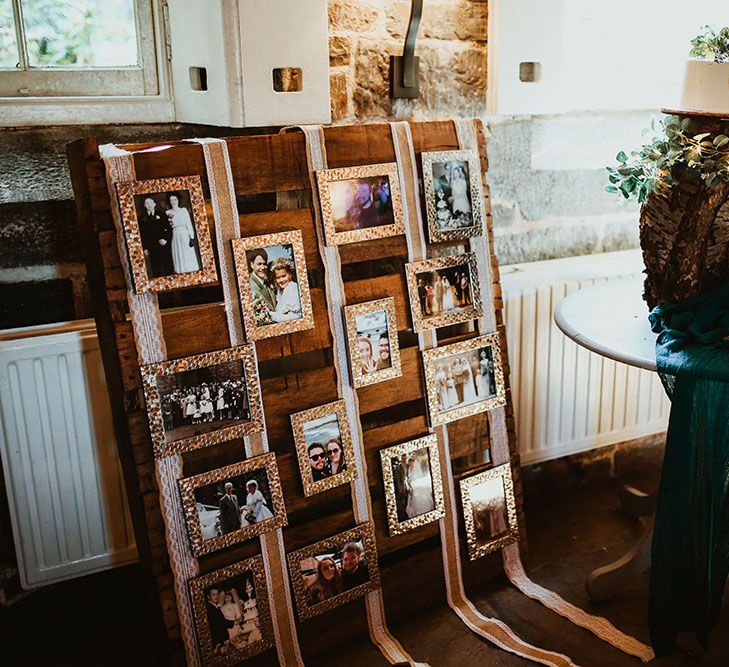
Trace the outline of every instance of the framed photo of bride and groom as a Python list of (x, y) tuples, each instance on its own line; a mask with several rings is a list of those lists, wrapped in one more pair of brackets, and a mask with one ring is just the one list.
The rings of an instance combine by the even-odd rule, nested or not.
[(267, 453), (247, 460), (179, 480), (179, 485), (190, 544), (195, 558), (216, 551), (286, 525), (287, 519), (276, 461), (274, 453)]

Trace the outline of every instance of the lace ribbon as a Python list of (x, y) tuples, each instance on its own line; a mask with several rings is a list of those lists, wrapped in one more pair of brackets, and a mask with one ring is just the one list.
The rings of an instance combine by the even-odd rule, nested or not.
[[(177, 481), (182, 475), (182, 462), (179, 454), (155, 460), (156, 477), (160, 496), (160, 505), (165, 526), (166, 536), (182, 637), (189, 667), (196, 667), (201, 664), (195, 634), (191, 603), (186, 582), (199, 574), (197, 559), (191, 557), (181, 500), (177, 488)], [(115, 190), (114, 183), (135, 181), (133, 154), (110, 144), (99, 146), (100, 155), (105, 162), (107, 185), (110, 196), (112, 216), (115, 224), (119, 255), (128, 287), (127, 296), (133, 326), (140, 365), (160, 362), (166, 360), (166, 353), (157, 298), (153, 292), (138, 295), (134, 292), (132, 276), (126, 250), (123, 227)]]
[[(566, 601), (557, 594), (535, 583), (527, 576), (521, 560), (518, 544), (512, 543), (501, 551), (507, 577), (525, 595), (540, 602), (553, 611), (575, 624), (588, 630), (621, 651), (639, 658), (647, 663), (655, 657), (650, 647), (617, 629), (605, 618), (592, 615)], [(483, 261), (479, 262), (479, 280), (483, 293), (484, 314), (479, 323), (481, 334), (496, 331), (496, 323), (493, 305), (493, 286), (489, 256), (488, 226), (484, 223), (482, 236), (471, 239), (471, 248)], [(501, 407), (489, 412), (489, 419), (493, 464), (498, 465), (510, 462), (505, 409)], [(460, 148), (479, 152), (474, 119), (456, 119), (454, 123)], [(488, 196), (488, 185), (484, 182), (484, 196)]]
[[(244, 343), (244, 332), (237, 289), (231, 240), (241, 236), (234, 185), (227, 145), (223, 139), (202, 138), (189, 140), (201, 145), (203, 150), (214, 217), (220, 272), (220, 279), (224, 294), (225, 307), (231, 345), (235, 347)], [(260, 535), (260, 542), (269, 599), (269, 605), (279, 661), (282, 665), (303, 665), (294, 618), (282, 530), (282, 528)], [(264, 429), (262, 433), (244, 437), (244, 446), (248, 458), (268, 452), (269, 448), (265, 427), (265, 415), (263, 415)], [(258, 393), (262, 396), (259, 380)], [(254, 357), (257, 363), (254, 344)]]

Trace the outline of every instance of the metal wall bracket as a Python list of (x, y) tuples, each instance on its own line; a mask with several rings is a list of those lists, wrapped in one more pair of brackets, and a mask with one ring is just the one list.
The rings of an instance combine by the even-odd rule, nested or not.
[(422, 14), (423, 0), (412, 0), (410, 18), (402, 56), (390, 56), (390, 98), (411, 99), (419, 97), (419, 58), (414, 55), (417, 36)]

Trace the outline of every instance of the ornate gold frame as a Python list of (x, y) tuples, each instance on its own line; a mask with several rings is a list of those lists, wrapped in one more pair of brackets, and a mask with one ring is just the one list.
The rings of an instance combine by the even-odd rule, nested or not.
[[(428, 407), (431, 426), (437, 426), (493, 409), (506, 404), (505, 389), (498, 334), (489, 334), (437, 348), (423, 350), (423, 359)], [(496, 395), (488, 399), (441, 413), (438, 409), (437, 389), (435, 380), (436, 362), (441, 359), (463, 352), (474, 350), (489, 345), (492, 349), (496, 387)]]
[[(474, 560), (500, 549), (519, 540), (519, 529), (510, 464), (507, 463), (468, 477), (462, 478), (460, 482), (461, 499), (467, 539), (469, 559)], [(507, 534), (497, 538), (487, 544), (479, 545), (476, 537), (470, 492), (472, 487), (476, 486), (483, 482), (498, 477), (503, 478), (504, 492), (509, 532)]]
[[(236, 239), (232, 239), (233, 254), (242, 312), (247, 336), (249, 340), (258, 340), (314, 328), (314, 323), (302, 235), (300, 230), (288, 231)], [(302, 309), (302, 317), (298, 319), (258, 326), (256, 324), (246, 256), (246, 251), (265, 247), (289, 244), (293, 247), (296, 275)]]
[[(190, 477), (178, 480), (188, 534), (193, 555), (197, 557), (210, 553), (287, 525), (287, 518), (279, 476), (274, 454), (270, 452), (253, 458)], [(241, 528), (234, 532), (203, 540), (194, 493), (195, 489), (265, 467), (268, 477), (273, 508), (269, 508), (274, 514), (273, 518)]]
[[(395, 305), (393, 296), (382, 299), (344, 306), (347, 332), (350, 366), (354, 388), (359, 388), (402, 376)], [(388, 329), (388, 337), (390, 344), (390, 352), (391, 364), (390, 368), (384, 369), (368, 374), (362, 373), (356, 360), (357, 350), (353, 343), (358, 338), (357, 333), (356, 316), (374, 312), (384, 310), (386, 314)]]
[[(482, 311), (477, 264), (478, 259), (475, 253), (464, 253), (462, 254), (452, 255), (410, 263), (405, 265), (409, 298), (414, 330), (418, 332), (476, 319), (482, 315)], [(455, 312), (432, 316), (426, 316), (421, 312), (417, 282), (417, 274), (428, 271), (432, 272), (457, 266), (465, 263), (468, 267), (471, 289), (472, 303), (471, 307)]]
[[(327, 245), (338, 245), (405, 234), (402, 199), (400, 188), (397, 164), (397, 162), (331, 169), (316, 172), (317, 183), (323, 223)], [(336, 181), (350, 180), (378, 176), (387, 176), (389, 180), (394, 223), (366, 229), (337, 232), (332, 214), (329, 183)]]
[[(436, 436), (432, 434), (408, 442), (396, 445), (380, 450), (380, 455), (384, 484), (389, 533), (392, 536), (404, 533), (437, 520), (445, 515), (442, 478), (441, 473), (437, 440)], [(417, 451), (428, 448), (435, 509), (431, 511), (399, 523), (397, 516), (397, 501), (391, 462), (394, 458)]]
[[(352, 481), (357, 478), (358, 472), (354, 455), (351, 435), (345, 401), (340, 400), (309, 409), (290, 415), (298, 462), (305, 496), (310, 496)], [(306, 441), (304, 433), (304, 426), (306, 422), (327, 416), (331, 414), (337, 414), (342, 442), (342, 449), (345, 454), (346, 470), (334, 476), (325, 479), (314, 481), (311, 474)]]
[[(303, 621), (358, 598), (380, 587), (380, 576), (374, 531), (372, 523), (368, 522), (349, 530), (288, 554), (287, 558), (295, 596), (299, 619)], [(307, 605), (305, 584), (301, 574), (300, 561), (304, 558), (309, 557), (351, 541), (355, 541), (362, 541), (370, 578), (367, 582), (310, 607)]]
[[(479, 155), (473, 150), (456, 150), (451, 151), (425, 152), (421, 154), (423, 174), (424, 192), (429, 236), (430, 242), (448, 241), (466, 239), (481, 235), (485, 217)], [(472, 215), (472, 226), (454, 230), (439, 230), (436, 223), (437, 219), (436, 196), (432, 168), (433, 164), (448, 161), (464, 161), (468, 163), (469, 171), (469, 188), (471, 197)]]
[[(238, 347), (226, 349), (140, 367), (153, 447), (157, 458), (213, 445), (237, 437), (263, 431), (263, 417), (257, 370), (253, 345), (245, 344)], [(243, 366), (251, 418), (248, 422), (170, 442), (166, 442), (165, 432), (159, 392), (157, 386), (157, 377), (161, 375), (171, 375), (180, 372), (238, 360), (242, 362)]]
[[(209, 284), (218, 282), (213, 249), (208, 226), (203, 193), (200, 176), (189, 176), (117, 183), (116, 186), (130, 266), (133, 278), (135, 293), (140, 294), (151, 291), (158, 292)], [(198, 240), (202, 269), (194, 272), (149, 278), (147, 272), (134, 199), (134, 195), (164, 193), (174, 190), (188, 190), (190, 195), (193, 223)]]
[[(273, 647), (273, 630), (268, 602), (268, 595), (262, 557), (257, 556), (233, 564), (192, 579), (188, 582), (193, 611), (195, 630), (204, 665), (233, 665)], [(215, 654), (206, 610), (205, 588), (239, 575), (250, 571), (253, 576), (262, 640), (239, 650), (231, 646), (228, 653), (224, 656)]]

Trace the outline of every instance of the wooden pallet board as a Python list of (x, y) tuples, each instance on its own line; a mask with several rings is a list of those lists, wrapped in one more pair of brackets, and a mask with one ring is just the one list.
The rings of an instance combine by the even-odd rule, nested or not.
[[(238, 204), (242, 237), (295, 229), (302, 231), (310, 280), (315, 329), (257, 342), (263, 400), (271, 450), (276, 453), (289, 523), (282, 533), (287, 551), (295, 550), (355, 525), (348, 484), (305, 499), (303, 493), (288, 415), (337, 398), (321, 263), (316, 242), (304, 140), (300, 133), (226, 137)], [(160, 652), (184, 659), (147, 418), (143, 403), (133, 326), (128, 317), (125, 281), (118, 252), (103, 164), (93, 138), (70, 143), (68, 151), (79, 219), (85, 239), (89, 278), (117, 439), (142, 564), (148, 574), (149, 608), (160, 629)], [(437, 522), (394, 537), (388, 536), (379, 449), (427, 433), (422, 362), (412, 327), (403, 267), (408, 258), (404, 236), (341, 246), (342, 274), (349, 304), (389, 296), (395, 299), (404, 376), (358, 390), (372, 508), (388, 619), (446, 600)], [(193, 288), (186, 294), (161, 297), (163, 334), (169, 358), (177, 358), (230, 346), (220, 288)], [(324, 129), (329, 168), (395, 161), (395, 153), (388, 124), (331, 127)], [(128, 144), (121, 147), (135, 152), (134, 164), (137, 179), (200, 175), (212, 225), (208, 186), (202, 150), (198, 144), (173, 142), (166, 144)], [(330, 645), (332, 636), (341, 641), (368, 631), (362, 600), (301, 623), (299, 635), (305, 658)], [(483, 413), (448, 425), (453, 459), (462, 475), (485, 467), (466, 463), (488, 448), (488, 421)], [(507, 418), (516, 498), (525, 550), (521, 484), (517, 458), (498, 267), (493, 252), (491, 256), (497, 323), (506, 378)], [(210, 470), (244, 458), (240, 439), (183, 454), (184, 475)], [(448, 121), (411, 123), (415, 153), (459, 149), (454, 126)], [(255, 539), (199, 558), (201, 574), (260, 552), (260, 542)], [(461, 522), (465, 582), (475, 583), (502, 571), (498, 554), (468, 563)], [(487, 166), (484, 135), (478, 134), (483, 173)], [(493, 241), (488, 191), (484, 180), (489, 238)], [(250, 664), (265, 663), (271, 654), (251, 659)]]

